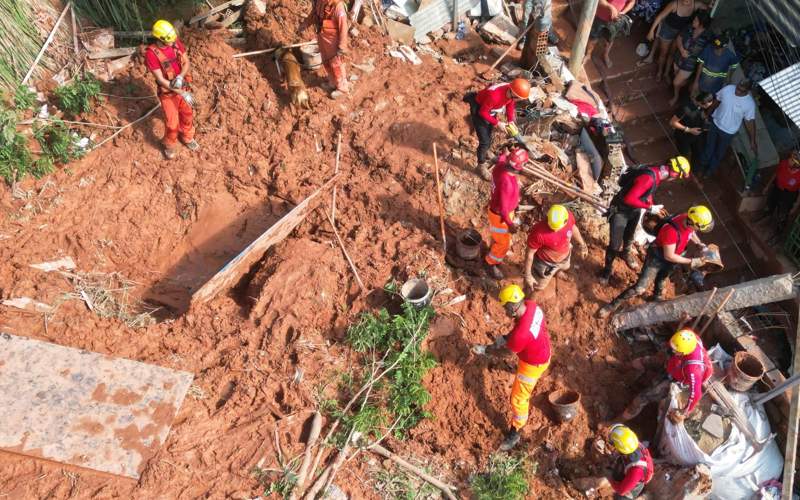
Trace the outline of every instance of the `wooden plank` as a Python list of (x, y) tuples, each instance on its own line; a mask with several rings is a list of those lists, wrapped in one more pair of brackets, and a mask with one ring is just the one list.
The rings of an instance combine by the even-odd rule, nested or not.
[[(690, 317), (698, 316), (711, 291), (679, 297), (668, 301), (641, 305), (631, 308), (616, 315), (612, 321), (612, 326), (617, 330), (622, 330), (666, 322), (677, 322), (685, 313)], [(725, 297), (731, 290), (736, 289), (734, 294), (723, 310), (733, 310), (791, 299), (795, 297), (792, 274), (775, 275), (718, 289), (717, 297)]]
[(0, 430), (0, 450), (68, 464), (135, 479), (139, 479), (148, 462), (166, 441), (174, 418), (180, 408), (193, 379), (190, 373), (26, 338), (3, 333), (0, 337), (0, 406), (3, 415)]
[(222, 12), (231, 7), (242, 6), (245, 2), (245, 0), (231, 0), (211, 9), (207, 13), (196, 16), (190, 19), (189, 24), (191, 25), (200, 21), (212, 15)]
[(232, 286), (246, 273), (253, 264), (259, 260), (270, 247), (280, 242), (292, 232), (315, 207), (317, 199), (321, 193), (332, 187), (338, 175), (336, 175), (315, 191), (307, 198), (295, 207), (254, 241), (193, 294), (191, 302), (192, 306), (206, 302), (216, 296), (219, 292)]
[[(790, 412), (788, 422), (788, 432), (785, 445), (784, 472), (782, 486), (782, 498), (792, 498), (794, 486), (796, 455), (798, 439), (798, 421), (800, 418), (800, 387), (796, 387), (791, 391), (790, 404)], [(800, 330), (800, 322), (798, 322), (792, 372), (797, 374), (800, 367)]]
[(93, 60), (111, 58), (121, 57), (131, 55), (137, 52), (138, 48), (136, 47), (126, 47), (120, 48), (107, 49), (88, 53), (88, 58)]

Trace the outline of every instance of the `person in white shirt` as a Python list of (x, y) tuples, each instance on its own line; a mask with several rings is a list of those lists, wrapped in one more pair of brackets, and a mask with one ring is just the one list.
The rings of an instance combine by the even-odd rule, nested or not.
[(712, 116), (705, 146), (699, 162), (699, 175), (708, 178), (715, 172), (743, 121), (750, 139), (751, 146), (757, 157), (757, 148), (755, 124), (755, 102), (750, 93), (752, 82), (745, 79), (735, 85), (730, 84), (717, 91), (715, 100), (710, 109)]

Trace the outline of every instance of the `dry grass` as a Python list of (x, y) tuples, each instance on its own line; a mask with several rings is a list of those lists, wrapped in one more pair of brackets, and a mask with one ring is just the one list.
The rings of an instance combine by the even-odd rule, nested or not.
[(158, 308), (151, 307), (140, 301), (131, 297), (131, 292), (138, 284), (123, 277), (120, 273), (71, 273), (63, 272), (62, 274), (68, 278), (74, 287), (74, 292), (68, 294), (68, 299), (83, 300), (88, 308), (100, 317), (118, 319), (131, 328), (143, 328), (156, 323), (153, 314)]

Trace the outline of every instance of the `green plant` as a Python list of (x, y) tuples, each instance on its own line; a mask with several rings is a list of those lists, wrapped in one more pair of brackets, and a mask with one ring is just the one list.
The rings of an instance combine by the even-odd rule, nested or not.
[(81, 158), (85, 154), (85, 150), (77, 145), (75, 141), (76, 138), (65, 123), (61, 121), (52, 121), (46, 125), (34, 128), (34, 136), (39, 143), (42, 150), (43, 157), (47, 157), (51, 159), (51, 163), (65, 164), (72, 160)]
[(270, 469), (263, 469), (257, 466), (253, 468), (251, 472), (256, 478), (265, 488), (264, 495), (278, 494), (281, 498), (288, 499), (297, 482), (297, 471), (295, 470), (298, 466), (296, 458), (285, 466), (281, 465), (282, 470)]
[(13, 98), (14, 106), (17, 111), (21, 111), (29, 109), (32, 109), (36, 101), (36, 94), (27, 86), (21, 85), (15, 90)]
[(518, 500), (524, 498), (529, 491), (527, 475), (535, 473), (536, 464), (531, 464), (525, 456), (515, 456), (503, 453), (495, 453), (490, 458), (488, 469), (483, 473), (475, 475), (471, 480), (470, 485), (472, 492), (477, 500)]
[(375, 487), (381, 494), (381, 498), (388, 498), (396, 500), (408, 500), (431, 499), (440, 498), (439, 490), (428, 483), (420, 480), (399, 468), (395, 468), (391, 471), (382, 469), (375, 473), (375, 477), (376, 483)]
[[(43, 38), (34, 24), (34, 14), (28, 2), (17, 0), (0, 0), (0, 87), (10, 92), (14, 92), (33, 62), (43, 42)], [(37, 69), (49, 66), (49, 55), (46, 54)]]
[(33, 160), (30, 152), (27, 146), (27, 139), (17, 131), (17, 119), (16, 115), (12, 110), (0, 108), (0, 175), (9, 184), (21, 179), (29, 170)]
[(175, 3), (171, 1), (141, 0), (73, 0), (74, 6), (80, 15), (91, 20), (94, 25), (101, 27), (112, 27), (119, 31), (136, 31), (147, 30), (155, 20), (159, 11)]
[(99, 81), (90, 73), (78, 76), (69, 84), (58, 87), (54, 92), (59, 108), (65, 112), (73, 116), (91, 111), (94, 101), (100, 99), (101, 86)]

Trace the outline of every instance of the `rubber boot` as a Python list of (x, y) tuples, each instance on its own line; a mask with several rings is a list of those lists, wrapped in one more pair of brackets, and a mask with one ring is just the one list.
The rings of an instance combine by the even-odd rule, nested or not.
[(613, 263), (619, 253), (613, 249), (607, 248), (605, 258), (605, 263), (604, 267), (599, 275), (599, 279), (598, 282), (602, 285), (608, 285), (613, 269)]
[(492, 179), (492, 169), (491, 162), (486, 161), (482, 163), (479, 163), (478, 167), (480, 174), (484, 180), (491, 181)]
[(500, 451), (509, 451), (515, 447), (519, 443), (521, 436), (518, 430), (512, 428), (506, 436), (504, 440), (501, 444), (499, 448)]
[(504, 279), (504, 275), (500, 269), (499, 270), (499, 265), (487, 265), (487, 274), (492, 278), (498, 281)]
[(636, 256), (631, 246), (628, 246), (623, 249), (623, 258), (627, 266), (634, 271), (639, 270), (640, 265)]

